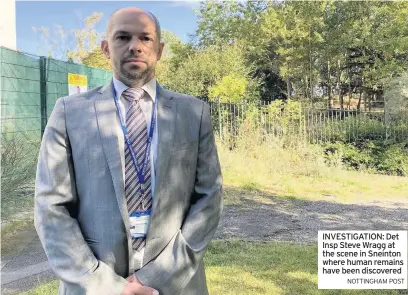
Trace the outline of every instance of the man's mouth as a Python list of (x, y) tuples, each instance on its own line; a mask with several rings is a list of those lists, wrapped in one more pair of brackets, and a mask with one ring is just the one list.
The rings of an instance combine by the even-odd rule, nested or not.
[(137, 58), (130, 58), (132, 59), (128, 59), (124, 62), (127, 63), (145, 63), (145, 61), (141, 59)]

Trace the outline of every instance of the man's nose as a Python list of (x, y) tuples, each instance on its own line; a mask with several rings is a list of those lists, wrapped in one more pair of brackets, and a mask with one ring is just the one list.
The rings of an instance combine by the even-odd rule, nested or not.
[(134, 37), (133, 37), (129, 43), (129, 51), (134, 52), (141, 52), (141, 43), (139, 39)]

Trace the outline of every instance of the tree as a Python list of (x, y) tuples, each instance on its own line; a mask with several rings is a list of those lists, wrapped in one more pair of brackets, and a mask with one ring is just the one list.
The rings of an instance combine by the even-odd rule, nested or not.
[(68, 32), (64, 30), (62, 26), (56, 24), (53, 30), (43, 27), (38, 28), (34, 27), (32, 28), (34, 32), (39, 34), (40, 41), (42, 45), (39, 51), (39, 55), (46, 55), (55, 58), (65, 60), (69, 59), (77, 63), (82, 63), (82, 61), (88, 54), (90, 52), (96, 51), (105, 33), (98, 33), (95, 28), (104, 14), (96, 12), (84, 19), (84, 23), (82, 28), (73, 30)]
[(173, 83), (171, 82), (174, 78), (175, 72), (179, 67), (182, 62), (190, 56), (193, 52), (191, 45), (182, 43), (180, 39), (173, 33), (167, 30), (163, 30), (161, 35), (162, 39), (161, 41), (165, 44), (162, 55), (161, 59), (158, 61), (156, 69), (156, 75), (160, 83), (165, 86), (171, 85)]
[(99, 68), (104, 69), (112, 72), (112, 68), (110, 62), (105, 56), (100, 47), (98, 48), (97, 48), (93, 51), (88, 53), (83, 57), (82, 58), (81, 63), (82, 63), (87, 66), (95, 68)]
[(231, 75), (247, 81), (246, 94), (246, 98), (251, 100), (256, 99), (258, 95), (256, 93), (259, 82), (257, 79), (253, 79), (251, 74), (253, 69), (246, 66), (242, 47), (238, 44), (234, 45), (224, 46), (219, 51), (219, 46), (209, 46), (204, 49), (197, 50), (182, 62), (172, 73), (172, 77), (168, 82), (168, 87), (175, 91), (187, 93), (196, 96), (201, 97), (205, 99), (209, 97), (209, 91), (210, 87), (214, 86), (225, 77)]
[(209, 99), (215, 101), (219, 98), (221, 102), (226, 102), (233, 103), (240, 102), (245, 98), (247, 90), (248, 81), (246, 77), (240, 76), (234, 73), (229, 75), (225, 76), (219, 81), (217, 81), (215, 85), (209, 87)]
[[(201, 3), (200, 9), (196, 12), (198, 19), (197, 29), (194, 35), (194, 46), (203, 49), (212, 46), (216, 46), (221, 50), (229, 45), (235, 44), (239, 43), (243, 51), (244, 64), (251, 69), (251, 76), (250, 82), (253, 79), (257, 89), (256, 94), (254, 92), (251, 96), (256, 95), (258, 100), (261, 95), (266, 101), (273, 97), (280, 97), (283, 85), (279, 75), (274, 67), (267, 64), (260, 58), (260, 53), (263, 48), (259, 45), (261, 42), (261, 32), (259, 29), (262, 18), (262, 13), (270, 3), (263, 1), (248, 1), (244, 2), (224, 1), (207, 1)], [(254, 89), (251, 86), (247, 89)]]
[(247, 41), (247, 45), (254, 43), (251, 41), (256, 41), (257, 35), (257, 25), (260, 19), (260, 14), (265, 8), (267, 4), (263, 1), (254, 1), (240, 2), (228, 0), (220, 1), (209, 0), (201, 2), (200, 7), (196, 12), (198, 20), (197, 29), (194, 35), (196, 39), (196, 44), (200, 47), (204, 47), (212, 45), (226, 45), (234, 43), (238, 40)]
[(84, 27), (81, 29), (75, 29), (74, 32), (76, 46), (74, 50), (68, 50), (67, 57), (73, 60), (78, 63), (82, 63), (84, 58), (89, 55), (88, 53), (100, 49), (100, 42), (104, 37), (104, 33), (100, 33), (96, 31), (95, 27), (102, 17), (104, 13), (98, 13), (96, 12), (91, 15), (85, 18), (84, 23)]
[(294, 89), (297, 94), (308, 97), (312, 97), (314, 88), (317, 83), (317, 77), (318, 69), (317, 62), (319, 55), (320, 43), (322, 42), (323, 20), (324, 13), (326, 6), (326, 1), (323, 2), (286, 2), (270, 6), (264, 13), (261, 25), (261, 30), (263, 34), (262, 42), (265, 49), (265, 59), (270, 56), (268, 51), (274, 50), (276, 54), (271, 62), (277, 66), (280, 74), (286, 81), (287, 96), (291, 96)]

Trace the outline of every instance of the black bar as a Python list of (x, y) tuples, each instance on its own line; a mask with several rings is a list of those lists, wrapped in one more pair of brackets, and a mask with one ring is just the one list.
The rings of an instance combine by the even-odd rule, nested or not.
[(41, 58), (40, 56), (40, 82), (41, 102), (40, 104), (41, 108), (41, 138), (42, 138), (45, 128), (47, 121), (47, 104), (46, 83), (46, 57), (42, 56)]

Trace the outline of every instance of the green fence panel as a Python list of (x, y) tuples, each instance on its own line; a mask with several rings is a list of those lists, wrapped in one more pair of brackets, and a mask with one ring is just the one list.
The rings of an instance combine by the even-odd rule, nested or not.
[(41, 120), (40, 97), (40, 74), (39, 57), (35, 56), (31, 56), (24, 53), (18, 52), (6, 48), (0, 47), (1, 79), (1, 126), (1, 133), (24, 133), (28, 132), (37, 134), (36, 137), (40, 136), (38, 124)]
[[(31, 138), (37, 136), (39, 140), (41, 136), (42, 107), (47, 108), (45, 113), (48, 119), (53, 109), (58, 98), (63, 97), (68, 95), (68, 73), (84, 75), (87, 77), (87, 85), (89, 90), (107, 83), (111, 80), (112, 73), (105, 70), (92, 68), (81, 65), (48, 58), (45, 60), (44, 69), (40, 66), (40, 57), (23, 53), (0, 47), (1, 67), (1, 83), (0, 87), (1, 101), (1, 133), (18, 133)], [(41, 99), (41, 87), (43, 81), (45, 88), (44, 87), (46, 103), (42, 106)], [(43, 75), (45, 81), (40, 80)]]
[(105, 70), (92, 68), (85, 66), (67, 62), (52, 59), (48, 59), (46, 68), (47, 86), (47, 116), (49, 117), (57, 99), (68, 95), (68, 73), (84, 75), (87, 77), (87, 83), (88, 91), (96, 87), (102, 86), (110, 81), (112, 77), (112, 73)]

